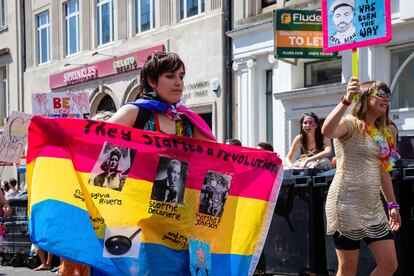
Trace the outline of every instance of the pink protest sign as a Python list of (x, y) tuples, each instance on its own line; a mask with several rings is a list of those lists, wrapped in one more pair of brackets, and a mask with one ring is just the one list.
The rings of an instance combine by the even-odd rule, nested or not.
[(332, 52), (374, 45), (388, 42), (392, 39), (391, 27), (390, 4), (389, 0), (322, 0), (323, 43), (323, 48), (324, 52)]

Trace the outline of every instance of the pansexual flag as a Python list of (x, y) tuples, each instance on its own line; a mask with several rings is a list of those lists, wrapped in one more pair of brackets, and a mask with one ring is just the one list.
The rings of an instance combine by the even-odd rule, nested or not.
[(29, 198), (29, 227), (32, 241), (41, 248), (56, 255), (89, 265), (109, 275), (252, 275), (263, 247), (274, 209), (282, 177), (281, 159), (275, 153), (158, 133), (143, 131), (103, 122), (75, 119), (56, 119), (34, 116), (30, 124), (27, 162)]

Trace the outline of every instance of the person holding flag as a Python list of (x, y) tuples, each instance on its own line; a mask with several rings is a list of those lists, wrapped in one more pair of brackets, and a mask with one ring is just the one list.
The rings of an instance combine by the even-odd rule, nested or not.
[(205, 121), (197, 114), (186, 107), (181, 99), (184, 87), (185, 66), (183, 62), (177, 54), (157, 51), (148, 56), (140, 74), (139, 98), (136, 102), (129, 103), (120, 108), (108, 122), (115, 123), (139, 129), (161, 132), (174, 135), (191, 137), (210, 140), (215, 140), (214, 136)]

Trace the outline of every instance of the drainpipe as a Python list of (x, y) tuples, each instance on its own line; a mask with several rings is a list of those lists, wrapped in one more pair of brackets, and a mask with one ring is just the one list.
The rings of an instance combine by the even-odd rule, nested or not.
[(16, 21), (20, 20), (20, 31), (18, 35), (16, 36), (20, 35), (20, 39), (17, 39), (18, 43), (20, 42), (19, 49), (20, 53), (18, 53), (17, 57), (20, 54), (20, 61), (18, 61), (18, 65), (20, 70), (18, 70), (19, 74), (21, 73), (20, 78), (20, 82), (18, 82), (19, 87), (20, 85), (20, 93), (18, 93), (18, 109), (24, 112), (25, 109), (24, 104), (24, 73), (26, 69), (26, 45), (25, 22), (25, 2), (26, 1), (22, 0), (17, 1), (18, 2), (20, 9), (20, 18)]
[(225, 79), (224, 84), (225, 99), (224, 103), (225, 109), (225, 128), (226, 126), (225, 135), (225, 139), (233, 138), (233, 95), (232, 72), (232, 38), (225, 34), (233, 29), (233, 1), (223, 1), (224, 17), (224, 57)]

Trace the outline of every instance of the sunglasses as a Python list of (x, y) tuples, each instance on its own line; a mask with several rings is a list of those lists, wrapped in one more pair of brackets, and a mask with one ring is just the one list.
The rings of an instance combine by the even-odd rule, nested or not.
[(313, 116), (316, 114), (313, 112), (305, 112), (304, 111), (303, 116)]
[(382, 90), (374, 90), (369, 93), (369, 95), (374, 96), (381, 97), (379, 98), (387, 99), (389, 101), (391, 97), (391, 94), (389, 94)]

